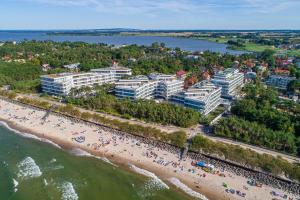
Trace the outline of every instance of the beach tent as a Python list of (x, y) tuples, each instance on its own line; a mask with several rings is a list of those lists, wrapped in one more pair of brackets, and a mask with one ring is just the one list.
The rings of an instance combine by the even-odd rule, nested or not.
[(206, 167), (211, 169), (212, 170), (216, 169), (215, 168), (215, 166), (211, 164), (207, 164), (209, 165), (206, 165)]
[(203, 162), (198, 162), (197, 161), (196, 166), (203, 167), (207, 167), (207, 165)]

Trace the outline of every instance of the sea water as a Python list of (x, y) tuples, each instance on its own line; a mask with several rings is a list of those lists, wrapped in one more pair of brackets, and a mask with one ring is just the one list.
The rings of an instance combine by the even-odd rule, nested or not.
[(95, 157), (75, 149), (69, 152), (61, 148), (46, 141), (40, 140), (38, 138), (22, 137), (22, 133), (7, 129), (7, 127), (0, 126), (0, 200), (103, 200), (144, 200), (171, 200), (192, 199), (189, 196), (173, 187), (172, 184), (167, 184), (154, 175), (136, 167), (132, 166), (127, 169), (109, 163), (107, 159)]

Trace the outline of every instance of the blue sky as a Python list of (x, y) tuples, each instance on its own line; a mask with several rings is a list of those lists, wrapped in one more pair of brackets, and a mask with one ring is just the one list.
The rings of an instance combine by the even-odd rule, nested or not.
[(156, 29), (300, 29), (300, 0), (1, 0), (0, 7), (0, 29), (78, 29), (101, 28), (114, 28), (118, 27), (127, 28)]

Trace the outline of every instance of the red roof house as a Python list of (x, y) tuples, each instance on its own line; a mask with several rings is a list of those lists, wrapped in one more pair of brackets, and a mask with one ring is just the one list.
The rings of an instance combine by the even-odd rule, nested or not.
[(177, 78), (182, 79), (184, 79), (186, 76), (186, 72), (184, 70), (180, 70), (176, 72), (176, 74)]

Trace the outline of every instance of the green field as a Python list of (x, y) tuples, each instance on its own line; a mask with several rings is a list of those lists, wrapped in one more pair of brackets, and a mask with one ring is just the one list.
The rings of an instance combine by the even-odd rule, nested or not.
[(267, 49), (271, 49), (276, 51), (278, 50), (280, 49), (278, 49), (273, 46), (266, 45), (262, 45), (251, 43), (245, 43), (245, 47), (238, 47), (230, 46), (230, 49), (239, 50), (249, 51), (254, 52), (261, 52)]
[[(267, 49), (271, 49), (276, 51), (277, 52), (284, 51), (284, 50), (276, 48), (273, 46), (267, 45), (263, 45), (247, 42), (245, 43), (245, 47), (240, 47), (230, 46), (227, 48), (235, 50), (240, 50), (254, 52), (261, 52)], [(228, 40), (233, 39), (233, 38), (224, 37), (224, 38), (206, 37), (194, 37), (195, 39), (206, 40), (208, 41), (220, 43), (227, 44)], [(300, 50), (287, 50), (286, 52), (288, 56), (293, 56), (300, 57)]]

